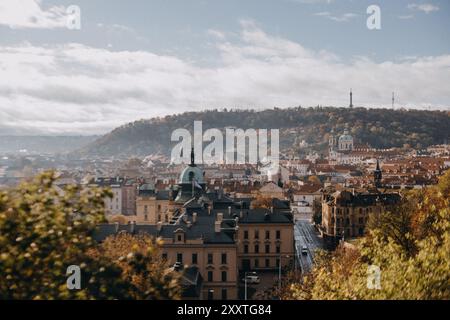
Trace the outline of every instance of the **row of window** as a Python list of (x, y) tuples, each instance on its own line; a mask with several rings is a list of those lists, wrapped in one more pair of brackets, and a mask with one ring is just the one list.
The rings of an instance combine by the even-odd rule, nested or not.
[[(266, 230), (265, 233), (265, 239), (269, 239), (271, 238), (271, 234), (270, 230)], [(276, 230), (276, 234), (275, 239), (279, 240), (280, 238), (281, 240), (281, 232), (280, 230)], [(255, 230), (254, 233), (254, 239), (259, 239), (259, 230)], [(250, 231), (246, 230), (244, 232), (244, 239), (249, 239), (249, 232)]]
[[(333, 213), (339, 215), (343, 213), (348, 214), (350, 213), (349, 208), (344, 208), (344, 209), (333, 207)], [(371, 213), (373, 212), (373, 208), (371, 207), (367, 208), (362, 208), (356, 209), (354, 210), (360, 214), (366, 214)]]
[[(331, 223), (334, 224), (336, 220), (336, 224), (339, 225), (343, 222), (345, 222), (346, 227), (347, 226), (351, 224), (350, 218), (343, 219), (339, 218), (334, 219), (334, 217), (331, 218)], [(365, 223), (365, 219), (363, 217), (359, 217), (361, 218), (358, 218), (358, 223), (362, 225), (363, 224)]]
[[(257, 243), (255, 246), (254, 244), (254, 253), (258, 254), (259, 252), (260, 254), (260, 247)], [(265, 253), (271, 253), (271, 249), (270, 251), (271, 246), (268, 244), (266, 244), (265, 247)], [(247, 245), (244, 245), (244, 253), (247, 254), (249, 253), (249, 245), (245, 244)], [(278, 244), (275, 248), (275, 253), (279, 254), (281, 251), (280, 245), (279, 247)]]
[[(148, 213), (148, 205), (144, 205), (144, 213)], [(160, 212), (161, 210), (161, 205), (158, 205), (157, 207), (157, 211)]]
[[(198, 264), (198, 255), (197, 253), (193, 253), (191, 257), (191, 264), (193, 265)], [(222, 253), (220, 257), (220, 261), (222, 265), (226, 265), (227, 263), (227, 255), (226, 253)], [(207, 263), (210, 264), (214, 264), (214, 254), (210, 253), (208, 253), (207, 258)], [(176, 262), (183, 264), (183, 253), (177, 253), (177, 258)], [(164, 260), (167, 260), (167, 253), (163, 253), (162, 256)]]
[[(209, 282), (213, 282), (214, 280), (214, 271), (207, 271), (207, 281)], [(227, 282), (227, 271), (221, 271), (221, 282)]]
[(270, 261), (271, 260), (266, 258), (266, 259), (262, 260), (264, 261), (264, 266), (262, 266), (259, 261), (263, 259), (254, 259), (253, 264), (254, 268), (259, 268), (263, 267), (268, 268), (278, 268), (280, 263), (280, 259), (276, 259), (275, 264), (276, 265), (271, 265)]
[[(222, 300), (226, 300), (228, 299), (227, 296), (227, 289), (223, 288), (222, 290), (221, 288), (221, 298)], [(213, 300), (214, 298), (214, 290), (209, 290), (208, 293), (208, 300)]]

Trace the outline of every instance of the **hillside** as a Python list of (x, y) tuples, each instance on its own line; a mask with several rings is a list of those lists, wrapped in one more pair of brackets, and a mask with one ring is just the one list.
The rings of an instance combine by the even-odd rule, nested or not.
[(273, 109), (261, 111), (245, 110), (213, 110), (201, 112), (191, 112), (146, 120), (141, 120), (119, 127), (80, 150), (79, 154), (93, 156), (142, 156), (161, 152), (165, 154), (170, 154), (170, 150), (175, 144), (170, 141), (172, 131), (178, 128), (192, 129), (195, 120), (203, 120), (203, 130), (210, 128), (223, 128), (229, 126), (240, 128), (280, 129), (280, 143), (282, 151), (289, 149), (300, 152), (299, 144), (302, 140), (314, 145), (313, 149), (320, 150), (326, 148), (329, 133), (333, 128), (335, 132), (341, 133), (347, 126), (357, 143), (370, 145), (378, 148), (401, 147), (407, 145), (418, 148), (448, 142), (450, 137), (450, 113), (442, 111), (396, 110), (385, 109), (343, 108), (320, 107), (314, 108), (300, 108)]

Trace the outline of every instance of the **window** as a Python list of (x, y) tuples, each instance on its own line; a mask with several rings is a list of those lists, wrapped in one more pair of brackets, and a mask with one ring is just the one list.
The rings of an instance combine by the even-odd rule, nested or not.
[(244, 239), (248, 239), (249, 238), (249, 234), (247, 230), (245, 230), (244, 233)]
[(181, 242), (182, 240), (182, 235), (177, 235), (177, 241)]
[(280, 250), (280, 246), (276, 246), (276, 252), (278, 255), (281, 251)]
[(197, 253), (193, 253), (192, 256), (192, 264), (198, 264), (198, 255)]
[(362, 236), (364, 235), (364, 229), (363, 228), (359, 228), (359, 235)]
[(161, 220), (161, 215), (159, 213), (158, 218), (158, 222), (162, 221)]
[(162, 259), (166, 261), (167, 261), (168, 256), (167, 253), (163, 253), (162, 255)]
[(254, 247), (254, 251), (255, 253), (259, 253), (259, 245), (255, 245)]
[(265, 239), (270, 239), (270, 231), (268, 230), (266, 230), (265, 237)]
[(148, 216), (149, 215), (145, 214), (144, 219), (146, 221), (148, 221)]
[(168, 223), (168, 216), (166, 213), (165, 218), (165, 222)]
[(177, 253), (177, 262), (182, 263), (183, 263), (183, 254), (181, 253)]
[(248, 245), (244, 245), (244, 253), (247, 254), (248, 254), (249, 248), (248, 250)]
[(363, 224), (364, 223), (364, 219), (361, 217), (357, 220), (359, 220), (359, 224)]
[(279, 267), (280, 265), (280, 259), (276, 259), (276, 267)]
[(161, 205), (158, 205), (158, 212), (161, 211)]
[(144, 205), (144, 212), (147, 213), (148, 211), (148, 206), (146, 205)]
[(221, 258), (221, 263), (223, 264), (227, 264), (227, 255), (226, 253), (222, 253)]
[(281, 237), (281, 232), (282, 231), (278, 230), (276, 232), (276, 238), (278, 241)]
[(268, 245), (265, 245), (265, 253), (270, 253), (270, 245), (266, 244)]
[(210, 264), (213, 264), (213, 254), (211, 253), (209, 253), (207, 257), (207, 261), (209, 261), (206, 263)]
[(214, 296), (214, 291), (213, 290), (209, 290), (208, 293), (208, 300), (213, 300)]
[(213, 271), (208, 271), (207, 275), (208, 281), (208, 282), (212, 282), (213, 280)]
[(270, 260), (269, 259), (265, 259), (265, 267), (268, 268), (270, 267)]
[(255, 268), (259, 268), (259, 259), (255, 259), (254, 264)]
[(259, 230), (255, 230), (254, 237), (255, 239), (259, 239)]
[(222, 282), (227, 282), (227, 273), (226, 271), (222, 271), (221, 274), (221, 278)]
[(227, 289), (223, 289), (221, 290), (222, 300), (227, 300)]

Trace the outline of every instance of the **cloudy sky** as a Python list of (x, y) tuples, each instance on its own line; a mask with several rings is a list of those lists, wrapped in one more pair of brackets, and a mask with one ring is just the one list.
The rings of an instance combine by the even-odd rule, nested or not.
[[(115, 127), (138, 119), (206, 108), (260, 108), (325, 105), (348, 106), (348, 90), (353, 87), (355, 106), (386, 107), (391, 105), (391, 94), (395, 91), (397, 107), (441, 109), (450, 110), (450, 0), (416, 0), (376, 1), (381, 10), (381, 30), (369, 30), (366, 24), (368, 7), (375, 2), (361, 0), (64, 0), (0, 0), (0, 134), (97, 134), (107, 132)], [(67, 29), (67, 7), (77, 5), (81, 11), (81, 30)]]

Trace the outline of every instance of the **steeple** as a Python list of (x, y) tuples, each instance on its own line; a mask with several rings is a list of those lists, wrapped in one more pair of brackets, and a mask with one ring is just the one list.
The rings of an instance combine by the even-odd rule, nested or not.
[(196, 166), (195, 164), (195, 160), (194, 149), (192, 146), (191, 153), (191, 162), (190, 166)]
[(394, 110), (395, 100), (395, 94), (396, 93), (392, 92), (392, 107)]
[(376, 188), (381, 188), (382, 172), (380, 168), (379, 160), (377, 158), (377, 165), (375, 171), (373, 173), (374, 180), (374, 184)]
[(349, 107), (352, 108), (353, 108), (353, 96), (352, 89), (350, 89), (350, 103)]

